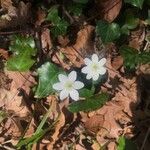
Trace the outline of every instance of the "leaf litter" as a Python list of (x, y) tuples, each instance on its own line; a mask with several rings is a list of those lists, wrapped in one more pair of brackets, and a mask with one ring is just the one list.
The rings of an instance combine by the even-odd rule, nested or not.
[[(143, 144), (139, 141), (144, 138), (144, 134), (147, 130), (146, 124), (140, 123), (140, 119), (148, 124), (149, 120), (144, 117), (150, 115), (148, 107), (150, 104), (143, 100), (141, 95), (145, 94), (147, 100), (149, 97), (149, 87), (147, 83), (149, 82), (149, 65), (142, 65), (138, 71), (137, 76), (127, 76), (123, 64), (123, 58), (119, 55), (116, 47), (108, 44), (100, 50), (105, 52), (106, 57), (107, 55), (107, 62), (106, 66), (108, 71), (108, 78), (106, 83), (101, 86), (101, 90), (110, 94), (109, 101), (102, 107), (95, 111), (87, 112), (71, 113), (67, 108), (69, 104), (68, 98), (60, 102), (56, 96), (52, 95), (45, 98), (40, 101), (36, 102), (33, 94), (34, 86), (37, 84), (35, 74), (32, 72), (23, 73), (15, 71), (0, 71), (0, 104), (1, 110), (6, 111), (6, 117), (0, 126), (0, 130), (1, 134), (0, 139), (0, 146), (6, 146), (10, 143), (12, 148), (20, 141), (20, 137), (29, 138), (35, 133), (42, 119), (50, 107), (53, 107), (47, 119), (47, 121), (44, 127), (47, 128), (53, 124), (54, 124), (42, 138), (36, 143), (34, 143), (32, 149), (62, 149), (62, 150), (70, 148), (79, 149), (89, 149), (89, 147), (95, 150), (105, 147), (109, 150), (113, 150), (117, 149), (117, 141), (121, 135), (131, 138), (138, 134), (139, 130), (142, 130), (137, 139), (141, 146)], [(73, 45), (67, 36), (59, 36), (58, 40), (59, 46), (56, 47), (56, 51), (51, 51), (53, 48), (53, 41), (48, 28), (44, 28), (41, 35), (41, 45), (44, 55), (49, 54), (48, 58), (63, 68), (68, 70), (74, 67), (80, 68), (84, 64), (82, 59), (96, 52), (95, 40), (93, 43), (93, 39), (95, 32), (95, 27), (86, 23), (76, 34), (76, 39)], [(15, 19), (9, 20), (4, 20), (0, 21), (0, 29), (7, 27), (8, 29), (10, 23), (14, 26), (21, 25), (28, 20), (28, 15), (29, 9), (28, 5), (21, 1), (18, 8), (13, 6), (11, 1), (1, 1), (2, 8), (7, 9), (9, 17), (16, 17)], [(118, 15), (123, 1), (118, 1), (116, 0), (113, 8), (110, 8), (102, 17), (111, 23)], [(145, 33), (141, 28), (137, 31), (142, 33), (141, 37), (136, 31), (131, 33), (131, 39), (128, 44), (135, 48), (140, 49), (145, 37)], [(111, 4), (107, 1), (101, 2), (96, 1), (100, 4), (96, 7), (103, 7), (105, 13), (106, 5)], [(44, 12), (41, 16), (38, 16), (39, 21), (35, 23), (38, 26), (42, 24), (45, 16)], [(0, 53), (4, 59), (8, 59), (8, 53), (4, 50), (0, 48)], [(18, 24), (20, 17), (17, 12), (19, 12), (22, 11), (21, 16), (24, 20)], [(138, 108), (140, 103), (144, 103), (144, 111)], [(145, 146), (149, 147), (149, 143), (147, 141)], [(116, 55), (112, 56), (113, 51), (115, 51)], [(139, 83), (144, 86), (139, 87)], [(40, 9), (38, 13), (40, 15)], [(135, 127), (138, 128), (136, 131)]]

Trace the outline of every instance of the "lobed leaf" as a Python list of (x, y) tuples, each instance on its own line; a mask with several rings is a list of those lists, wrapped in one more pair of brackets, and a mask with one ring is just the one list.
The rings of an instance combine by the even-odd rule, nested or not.
[(115, 23), (109, 23), (105, 21), (104, 21), (101, 20), (97, 22), (96, 31), (97, 35), (99, 35), (104, 43), (112, 42), (120, 37), (121, 30), (120, 29), (119, 25)]
[(12, 57), (8, 60), (6, 66), (8, 70), (17, 71), (26, 71), (30, 69), (35, 62), (35, 60), (33, 60), (32, 56), (35, 56), (37, 51), (35, 47), (35, 43), (33, 38), (31, 37), (15, 36), (13, 37), (13, 41), (9, 48), (9, 50), (13, 53)]
[(103, 106), (108, 99), (109, 97), (107, 93), (102, 93), (98, 95), (95, 95), (86, 99), (87, 100), (82, 100), (71, 103), (68, 107), (68, 110), (74, 113), (81, 111), (92, 111), (97, 109)]
[(52, 87), (54, 83), (58, 82), (58, 74), (63, 73), (63, 71), (55, 65), (49, 62), (47, 62), (41, 66), (38, 70), (39, 80), (37, 88), (35, 93), (35, 97), (38, 98), (43, 98), (49, 95), (49, 94), (53, 94), (54, 93), (54, 89)]

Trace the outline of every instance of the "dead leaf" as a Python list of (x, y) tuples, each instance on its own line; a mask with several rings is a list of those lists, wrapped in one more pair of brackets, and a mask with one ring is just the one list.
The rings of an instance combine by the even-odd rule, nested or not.
[(141, 25), (142, 26), (139, 26), (136, 30), (132, 31), (131, 32), (129, 39), (129, 46), (134, 48), (138, 50), (139, 51), (143, 45), (143, 44), (145, 37), (145, 33), (146, 35), (145, 31), (145, 27)]
[(116, 71), (117, 69), (118, 71), (119, 67), (120, 69), (123, 64), (123, 58), (120, 56), (115, 57), (112, 61), (112, 66)]
[[(65, 47), (63, 48), (59, 48), (60, 52), (68, 59), (67, 62), (68, 63), (65, 63), (65, 61), (61, 59), (59, 52), (56, 52), (56, 53), (52, 59), (55, 63), (59, 64), (65, 68), (70, 68), (70, 66), (79, 67), (83, 64), (83, 59), (87, 56), (88, 56), (94, 52), (94, 42), (92, 42), (92, 36), (94, 32), (94, 27), (90, 25), (88, 25), (86, 26), (78, 32), (77, 37), (76, 43), (74, 45)], [(70, 63), (69, 65), (68, 61), (69, 59)], [(66, 64), (66, 65), (65, 66), (62, 64)], [(57, 59), (56, 57), (57, 55)]]
[(39, 26), (45, 21), (46, 13), (44, 10), (38, 7), (38, 9), (36, 13), (37, 13), (37, 18), (35, 24), (37, 26)]
[(94, 0), (96, 1), (96, 5), (98, 12), (99, 10), (100, 18), (105, 20), (109, 22), (112, 22), (118, 15), (122, 6), (122, 0)]
[(1, 56), (5, 59), (7, 60), (9, 56), (8, 53), (9, 52), (1, 48), (0, 49), (0, 56)]
[(28, 22), (29, 22), (30, 19), (29, 18), (31, 17), (30, 13), (31, 9), (31, 5), (30, 3), (26, 3), (26, 4), (22, 1), (20, 1), (18, 6), (17, 8), (13, 6), (13, 2), (10, 0), (1, 0), (1, 5), (2, 9), (3, 9), (9, 13), (5, 14), (4, 14), (0, 17), (3, 19), (0, 19), (0, 30), (3, 29), (5, 29), (11, 27), (11, 28), (13, 27), (17, 27), (19, 24), (19, 26), (24, 25)]
[(83, 124), (85, 124), (85, 128), (86, 128), (91, 132), (95, 133), (99, 130), (101, 130), (99, 129), (103, 126), (104, 120), (103, 115), (95, 115), (87, 119), (85, 123)]
[(50, 50), (52, 47), (53, 46), (50, 35), (50, 30), (47, 28), (46, 28), (42, 31), (41, 36), (41, 45), (43, 49), (43, 51)]

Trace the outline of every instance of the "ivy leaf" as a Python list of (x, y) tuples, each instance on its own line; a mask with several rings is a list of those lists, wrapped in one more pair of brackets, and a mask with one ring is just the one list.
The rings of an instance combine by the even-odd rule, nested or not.
[(109, 23), (105, 21), (101, 21), (103, 20), (97, 22), (96, 31), (97, 35), (99, 35), (104, 43), (111, 42), (112, 42), (120, 37), (120, 30), (121, 32), (119, 25), (115, 23)]
[(150, 63), (150, 52), (141, 52), (139, 55), (138, 59), (138, 63), (141, 64), (143, 64)]
[(138, 53), (136, 49), (133, 48), (128, 46), (123, 46), (120, 48), (120, 52), (124, 59), (124, 64), (127, 69), (131, 69), (131, 70), (135, 68), (137, 65), (142, 64), (150, 63), (150, 52), (144, 52)]
[(7, 69), (13, 71), (19, 71), (23, 72), (29, 70), (31, 67), (35, 62), (35, 61), (26, 56), (29, 54), (24, 53), (23, 54), (10, 58), (7, 62)]
[(49, 94), (53, 94), (54, 93), (54, 89), (52, 88), (53, 84), (57, 82), (58, 80), (58, 74), (62, 73), (63, 71), (55, 65), (49, 62), (47, 62), (41, 66), (38, 70), (39, 80), (37, 88), (35, 93), (35, 97), (38, 98), (43, 98), (49, 95)]
[(86, 99), (87, 100), (82, 100), (71, 103), (68, 107), (68, 110), (74, 113), (81, 111), (92, 111), (97, 109), (103, 106), (108, 99), (109, 97), (107, 93), (102, 93), (98, 95), (95, 95)]
[(140, 20), (138, 20), (140, 19), (136, 17), (133, 11), (134, 10), (130, 10), (130, 9), (126, 11), (125, 14), (125, 19), (126, 17), (125, 22), (126, 23), (122, 26), (121, 30), (122, 28), (122, 32), (128, 35), (129, 34), (129, 30), (135, 29), (138, 25)]
[(128, 3), (132, 5), (141, 9), (142, 9), (143, 4), (144, 0), (124, 0), (126, 4), (127, 3)]
[(62, 19), (58, 16), (58, 10), (57, 6), (53, 6), (48, 12), (48, 14), (46, 20), (53, 22), (55, 24), (60, 23), (58, 22)]
[(8, 70), (17, 71), (26, 71), (30, 69), (31, 67), (35, 62), (36, 61), (32, 59), (32, 56), (35, 56), (37, 51), (35, 47), (34, 39), (31, 37), (15, 36), (14, 36), (12, 41), (13, 41), (9, 48), (10, 51), (14, 53), (13, 54), (11, 58), (7, 61), (7, 65), (6, 66)]
[(80, 16), (82, 13), (82, 9), (83, 9), (85, 5), (80, 3), (71, 3), (67, 8), (69, 12), (70, 12), (75, 16)]
[(52, 34), (56, 37), (60, 35), (62, 35), (66, 34), (68, 26), (69, 26), (68, 22), (63, 19), (60, 18), (58, 14), (58, 7), (56, 6), (54, 6), (49, 10), (46, 20), (51, 21), (53, 23), (53, 27), (51, 29)]
[(54, 36), (57, 37), (57, 36), (66, 34), (68, 26), (69, 26), (68, 22), (66, 22), (66, 21), (62, 19), (63, 20), (59, 20), (61, 21), (53, 27), (52, 27), (51, 31)]
[(137, 50), (128, 46), (123, 46), (120, 48), (120, 52), (124, 59), (124, 64), (127, 69), (134, 69), (138, 63), (138, 55)]
[(136, 146), (132, 141), (125, 138), (126, 137), (121, 136), (118, 141), (118, 143), (117, 150), (137, 150)]

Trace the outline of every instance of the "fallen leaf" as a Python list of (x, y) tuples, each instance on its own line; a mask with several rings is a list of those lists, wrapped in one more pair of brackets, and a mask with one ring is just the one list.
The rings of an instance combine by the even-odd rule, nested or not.
[(100, 15), (100, 18), (105, 20), (109, 22), (112, 22), (118, 15), (122, 6), (122, 0), (95, 0), (96, 2), (97, 9)]
[(4, 14), (0, 17), (4, 19), (0, 19), (0, 30), (3, 29), (5, 29), (11, 27), (11, 28), (13, 27), (17, 27), (19, 25), (21, 26), (27, 23), (30, 19), (29, 20), (30, 16), (31, 5), (30, 3), (26, 3), (26, 4), (22, 1), (20, 1), (17, 7), (14, 7), (13, 4), (12, 0), (1, 0), (1, 5), (2, 9), (3, 9), (9, 13), (5, 14)]
[(117, 69), (118, 71), (119, 67), (120, 69), (123, 64), (123, 58), (120, 56), (115, 57), (112, 61), (112, 66), (116, 71)]
[[(90, 25), (88, 25), (86, 26), (78, 32), (76, 42), (74, 45), (65, 47), (63, 48), (59, 48), (60, 52), (71, 62), (69, 64), (67, 60), (67, 63), (61, 59), (59, 52), (56, 52), (56, 53), (52, 59), (54, 62), (59, 64), (65, 68), (70, 68), (70, 66), (77, 67), (81, 67), (81, 66), (83, 63), (83, 59), (87, 56), (88, 56), (94, 52), (94, 42), (92, 42), (92, 36), (94, 32), (94, 27)], [(65, 66), (62, 64), (66, 64)], [(56, 57), (57, 54), (57, 59)]]
[(8, 51), (4, 50), (5, 49), (0, 48), (0, 56), (1, 56), (5, 59), (7, 60), (9, 58)]
[(145, 31), (145, 27), (141, 25), (141, 26), (136, 29), (137, 30), (131, 31), (131, 33), (129, 39), (129, 46), (138, 50), (139, 51), (143, 45), (143, 44), (145, 37), (145, 33), (146, 35)]

